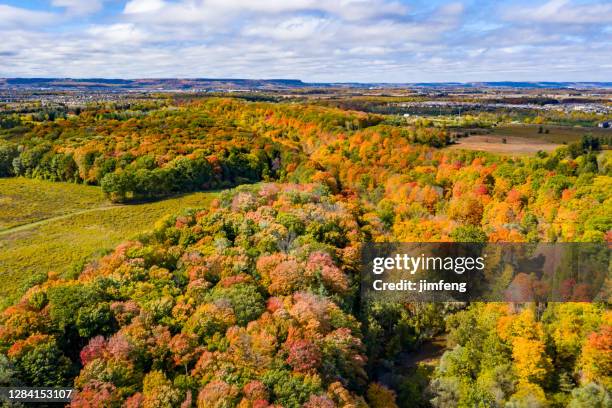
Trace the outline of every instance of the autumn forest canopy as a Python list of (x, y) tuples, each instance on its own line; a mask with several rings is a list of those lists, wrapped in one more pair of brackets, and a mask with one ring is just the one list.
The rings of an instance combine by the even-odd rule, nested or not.
[[(0, 177), (18, 177), (98, 186), (111, 203), (134, 204), (199, 191), (219, 191), (211, 205), (170, 214), (106, 254), (64, 276), (50, 271), (0, 314), (0, 385), (73, 386), (78, 390), (71, 406), (148, 407), (464, 407), (612, 407), (612, 315), (608, 302), (536, 304), (478, 303), (469, 304), (363, 302), (359, 295), (360, 246), (365, 242), (610, 242), (612, 238), (612, 160), (609, 137), (585, 132), (570, 142), (532, 155), (495, 153), (451, 148), (464, 133), (488, 131), (517, 119), (514, 115), (490, 112), (446, 119), (397, 115), (387, 97), (319, 100), (245, 97), (203, 97), (178, 94), (58, 109), (40, 106), (0, 114)], [(594, 121), (594, 117), (554, 115), (524, 115), (520, 119), (541, 127), (542, 138), (553, 123)], [(412, 356), (422, 356), (441, 338), (446, 352), (438, 359), (410, 363)], [(578, 293), (580, 285), (567, 281), (567, 291)]]

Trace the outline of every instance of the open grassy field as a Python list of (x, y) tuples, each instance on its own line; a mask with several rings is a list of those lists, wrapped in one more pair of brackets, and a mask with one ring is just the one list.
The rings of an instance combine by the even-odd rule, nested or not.
[(543, 132), (539, 133), (540, 125), (510, 125), (506, 126), (500, 126), (492, 129), (491, 134), (500, 137), (517, 137), (530, 139), (548, 143), (562, 144), (580, 140), (582, 136), (590, 133), (594, 136), (612, 136), (612, 129), (607, 129), (592, 127), (581, 127), (542, 125)]
[(0, 231), (20, 225), (67, 214), (77, 211), (99, 207), (108, 203), (98, 187), (59, 182), (53, 183), (45, 181), (21, 178), (0, 178)]
[[(83, 207), (96, 205), (95, 199), (97, 188), (77, 185), (77, 189), (72, 191), (62, 184), (23, 179), (17, 179), (12, 182), (24, 191), (30, 191), (34, 188), (39, 189), (40, 194), (27, 194), (20, 197), (21, 203), (25, 208), (41, 210), (31, 211), (18, 211), (19, 205), (13, 204), (15, 214), (25, 220), (30, 219), (35, 223), (0, 232), (0, 279), (3, 283), (0, 287), (0, 310), (18, 298), (31, 280), (42, 279), (50, 270), (61, 274), (68, 273), (84, 261), (100, 255), (132, 236), (152, 228), (154, 222), (166, 214), (178, 212), (183, 209), (205, 207), (217, 193), (194, 193), (157, 202), (122, 206), (109, 206), (103, 199), (98, 202), (99, 209), (90, 208), (83, 212)], [(66, 203), (66, 210), (60, 211), (62, 199), (50, 192), (51, 199), (47, 200), (47, 193), (57, 185), (60, 191), (64, 192), (63, 199)], [(10, 216), (3, 214), (5, 225), (18, 225), (23, 223), (12, 222)], [(35, 222), (44, 216), (52, 216), (61, 214), (45, 222)], [(54, 208), (46, 209), (46, 201), (52, 201)], [(67, 215), (69, 207), (73, 209), (73, 215)], [(83, 203), (80, 207), (73, 203)]]
[[(498, 154), (524, 156), (533, 156), (539, 151), (551, 152), (562, 145), (542, 141), (537, 139), (511, 136), (505, 137), (487, 134), (489, 135), (474, 135), (459, 139), (456, 144), (448, 146), (447, 149), (456, 150), (469, 150), (489, 152)], [(505, 144), (503, 141), (505, 138)]]
[(488, 129), (464, 129), (472, 135), (459, 138), (456, 143), (447, 148), (453, 150), (462, 149), (488, 152), (507, 155), (524, 155), (531, 156), (540, 151), (550, 152), (565, 144), (580, 140), (583, 135), (590, 134), (594, 136), (612, 136), (612, 130), (608, 129), (542, 125), (542, 132), (539, 131), (540, 125), (509, 125)]

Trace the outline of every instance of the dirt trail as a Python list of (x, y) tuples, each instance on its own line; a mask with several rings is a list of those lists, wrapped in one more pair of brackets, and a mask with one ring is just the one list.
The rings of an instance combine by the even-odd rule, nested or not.
[(394, 379), (397, 374), (410, 376), (414, 373), (416, 368), (420, 365), (427, 366), (427, 370), (433, 371), (438, 364), (441, 357), (447, 349), (446, 344), (447, 341), (445, 333), (426, 341), (415, 351), (401, 353), (394, 362), (393, 368), (380, 366), (375, 374), (375, 378), (381, 383), (391, 388), (396, 384)]
[(125, 205), (108, 205), (110, 206), (105, 206), (81, 210), (70, 213), (52, 217), (29, 223), (20, 225), (6, 229), (0, 230), (0, 237), (6, 235), (30, 229), (42, 225), (59, 220), (66, 219), (78, 215), (93, 212), (100, 211), (104, 211), (112, 209), (126, 207)]
[(446, 339), (445, 335), (439, 335), (428, 341), (424, 342), (418, 350), (409, 353), (405, 353), (401, 358), (399, 364), (403, 368), (414, 368), (420, 363), (428, 365), (435, 365), (447, 349), (446, 346)]

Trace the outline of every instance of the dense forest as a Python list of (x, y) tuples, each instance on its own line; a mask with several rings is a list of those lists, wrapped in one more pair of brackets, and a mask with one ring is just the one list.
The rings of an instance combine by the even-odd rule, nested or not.
[[(608, 407), (612, 405), (612, 316), (608, 303), (510, 304), (362, 303), (359, 294), (360, 244), (373, 241), (548, 242), (610, 242), (612, 238), (612, 161), (598, 139), (589, 136), (554, 151), (530, 157), (444, 149), (452, 141), (447, 128), (394, 122), (382, 115), (302, 103), (251, 102), (219, 98), (178, 99), (155, 105), (97, 105), (76, 112), (37, 120), (24, 113), (6, 125), (0, 140), (0, 177), (19, 176), (99, 185), (113, 202), (148, 200), (188, 191), (241, 187), (225, 191), (211, 207), (174, 214), (160, 220), (148, 231), (70, 277), (50, 274), (48, 280), (33, 287), (0, 317), (0, 385), (73, 385), (79, 390), (72, 406), (185, 407), (458, 407)], [(434, 370), (421, 366), (407, 370), (398, 368), (402, 357), (443, 333), (449, 349)]]
[[(380, 123), (383, 117), (307, 105), (290, 105), (263, 103), (249, 103), (227, 99), (210, 99), (203, 101), (189, 101), (154, 111), (139, 110), (135, 107), (117, 112), (111, 109), (95, 109), (83, 111), (71, 117), (37, 123), (11, 142), (0, 145), (0, 175), (33, 177), (57, 181), (71, 181), (100, 185), (115, 202), (159, 197), (179, 192), (224, 187), (268, 179), (279, 179), (290, 170), (287, 166), (306, 161), (306, 157), (314, 149), (324, 143), (320, 136), (336, 137), (342, 131), (349, 132), (374, 126), (382, 135), (396, 130)], [(420, 128), (402, 129), (401, 136), (416, 142), (440, 146), (447, 144), (447, 135), (444, 131)]]

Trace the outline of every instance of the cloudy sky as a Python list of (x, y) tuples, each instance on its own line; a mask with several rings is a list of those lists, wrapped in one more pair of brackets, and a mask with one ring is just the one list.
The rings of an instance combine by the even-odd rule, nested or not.
[(612, 0), (523, 0), (501, 1), (465, 0), (124, 0), (50, 0), (14, 1), (0, 0), (0, 77), (98, 77), (121, 78), (199, 77), (250, 78), (297, 78), (307, 81), (350, 82), (491, 81), (495, 80), (612, 81)]

